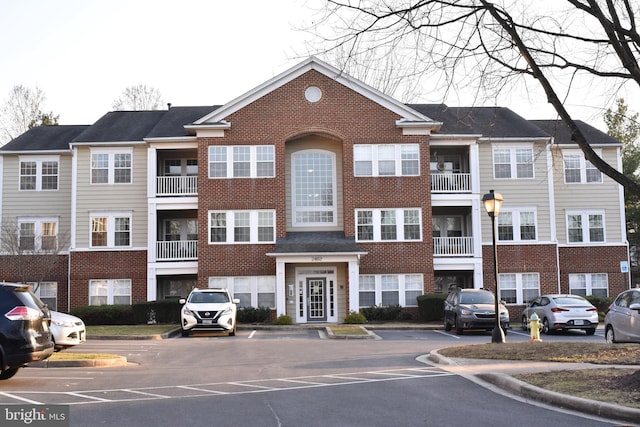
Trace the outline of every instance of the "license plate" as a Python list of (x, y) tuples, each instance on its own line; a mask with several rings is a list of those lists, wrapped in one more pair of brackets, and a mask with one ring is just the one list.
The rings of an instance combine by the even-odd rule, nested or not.
[(580, 326), (584, 325), (584, 321), (582, 320), (574, 320), (574, 325), (579, 326)]
[(203, 319), (203, 321), (202, 321), (204, 325), (212, 325), (213, 323), (214, 322), (210, 319)]

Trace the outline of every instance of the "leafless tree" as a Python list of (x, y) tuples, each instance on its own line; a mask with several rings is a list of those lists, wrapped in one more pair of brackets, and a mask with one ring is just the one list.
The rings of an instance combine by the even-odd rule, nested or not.
[(11, 90), (6, 101), (5, 101), (0, 110), (0, 146), (22, 134), (30, 128), (39, 123), (43, 117), (47, 116), (48, 120), (57, 122), (57, 118), (51, 114), (47, 115), (42, 111), (44, 103), (46, 98), (43, 91), (37, 87), (32, 89), (22, 85), (16, 85)]
[[(634, 194), (640, 194), (640, 185), (600, 158), (588, 143), (563, 102), (572, 92), (599, 89), (613, 94), (629, 83), (637, 88), (640, 84), (640, 68), (638, 64), (640, 41), (637, 26), (638, 4), (630, 0), (450, 0), (326, 0), (324, 13), (311, 29), (324, 40), (323, 52), (339, 49), (346, 53), (346, 59), (352, 61), (375, 52), (381, 57), (397, 56), (414, 59), (410, 64), (415, 75), (428, 76), (433, 87), (443, 86), (452, 91), (474, 90), (477, 98), (498, 94), (518, 84), (542, 88), (547, 100), (570, 130), (574, 141), (579, 145), (588, 160), (600, 170)], [(585, 77), (589, 77), (590, 89), (577, 84)]]
[(0, 253), (3, 257), (2, 265), (0, 269), (3, 275), (7, 275), (22, 283), (34, 282), (39, 283), (48, 279), (51, 273), (59, 269), (60, 255), (64, 249), (68, 247), (70, 240), (69, 234), (56, 232), (55, 235), (45, 237), (41, 236), (30, 236), (26, 238), (21, 236), (20, 225), (15, 219), (3, 218), (0, 228)]
[(164, 102), (161, 94), (159, 90), (139, 83), (139, 85), (127, 87), (122, 93), (118, 99), (114, 100), (112, 107), (116, 110), (130, 110), (134, 111), (149, 110), (156, 110), (164, 108)]

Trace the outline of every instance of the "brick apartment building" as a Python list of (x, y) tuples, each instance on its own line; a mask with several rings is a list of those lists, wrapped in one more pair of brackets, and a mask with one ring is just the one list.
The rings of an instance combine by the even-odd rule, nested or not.
[[(271, 307), (276, 315), (287, 314), (297, 323), (341, 321), (350, 312), (366, 306), (399, 304), (411, 312), (422, 293), (446, 292), (449, 286), (494, 287), (491, 224), (480, 199), (492, 188), (506, 199), (497, 221), (500, 295), (516, 319), (525, 301), (541, 293), (561, 292), (612, 296), (629, 287), (628, 258), (622, 188), (588, 163), (561, 123), (554, 121), (529, 121), (504, 108), (462, 108), (443, 105), (404, 105), (312, 57), (224, 105), (175, 107), (160, 111), (109, 112), (92, 125), (36, 127), (0, 148), (0, 213), (3, 241), (0, 259), (0, 280), (38, 283), (40, 296), (60, 311), (91, 304), (123, 304), (185, 296), (192, 287), (227, 287), (244, 306)], [(621, 169), (620, 143), (585, 123), (580, 123), (594, 149), (609, 163)]]

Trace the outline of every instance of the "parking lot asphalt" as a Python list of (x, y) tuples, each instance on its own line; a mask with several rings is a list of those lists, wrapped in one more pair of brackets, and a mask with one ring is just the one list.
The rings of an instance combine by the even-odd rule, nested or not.
[[(640, 369), (640, 365), (596, 365), (584, 363), (513, 361), (482, 359), (450, 358), (443, 356), (436, 350), (419, 358), (424, 363), (439, 367), (447, 371), (464, 377), (486, 388), (549, 405), (640, 426), (640, 410), (623, 406), (569, 396), (537, 387), (516, 379), (513, 375), (534, 372), (548, 372), (552, 370), (585, 369), (594, 369), (612, 367), (632, 369)], [(442, 325), (439, 321), (428, 323), (391, 323), (367, 324), (363, 326), (368, 334), (360, 339), (380, 339), (375, 331), (412, 330), (442, 330)], [(127, 364), (126, 358), (119, 358), (103, 365), (92, 360), (52, 361), (40, 362), (29, 366), (52, 367), (78, 367), (123, 366)], [(298, 325), (288, 326), (266, 325), (246, 325), (238, 325), (238, 330), (248, 330), (293, 331), (303, 329), (326, 329), (326, 338), (344, 338), (331, 333), (327, 325)], [(162, 335), (136, 336), (94, 336), (89, 339), (111, 340), (128, 339), (168, 339), (180, 335), (179, 329)], [(355, 339), (352, 335), (349, 339)]]

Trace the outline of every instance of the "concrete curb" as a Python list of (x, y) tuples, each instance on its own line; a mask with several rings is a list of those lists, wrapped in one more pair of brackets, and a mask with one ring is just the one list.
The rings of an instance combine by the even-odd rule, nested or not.
[(484, 373), (476, 376), (479, 378), (503, 389), (519, 395), (525, 398), (533, 400), (547, 404), (607, 418), (627, 422), (638, 422), (640, 419), (640, 409), (631, 408), (613, 404), (566, 395), (534, 386), (503, 373)]
[(325, 329), (326, 334), (329, 339), (359, 340), (366, 339), (381, 339), (379, 336), (360, 325), (359, 328), (366, 332), (366, 335), (352, 335), (340, 334), (336, 335), (330, 326), (326, 326)]
[(122, 356), (113, 356), (115, 357), (92, 359), (59, 360), (53, 360), (47, 359), (42, 361), (29, 364), (28, 367), (43, 368), (57, 368), (80, 367), (88, 367), (92, 368), (107, 367), (117, 367), (126, 366), (128, 363), (126, 357)]
[[(623, 406), (571, 396), (544, 389), (519, 380), (505, 373), (480, 373), (472, 374), (474, 378), (478, 379), (480, 384), (487, 383), (524, 398), (549, 405), (618, 421), (637, 423), (640, 418), (640, 409), (631, 408)], [(451, 366), (458, 365), (435, 350), (428, 354), (427, 359), (434, 363)]]

